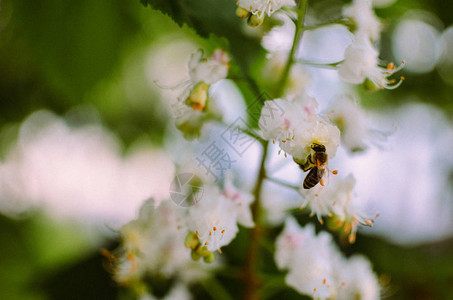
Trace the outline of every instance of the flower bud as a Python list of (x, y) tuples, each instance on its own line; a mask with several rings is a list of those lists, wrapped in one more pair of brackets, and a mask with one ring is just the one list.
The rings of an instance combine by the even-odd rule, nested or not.
[(264, 15), (260, 18), (257, 13), (256, 15), (251, 15), (248, 20), (247, 22), (249, 26), (254, 27), (256, 27), (262, 24), (264, 20)]
[(203, 246), (205, 247), (200, 247), (197, 249), (197, 253), (202, 256), (205, 257), (210, 255), (211, 253), (212, 252), (208, 251), (207, 247)]
[(204, 262), (208, 263), (212, 263), (215, 259), (215, 256), (213, 252), (210, 252), (209, 255), (203, 257)]
[(192, 250), (191, 252), (191, 256), (192, 260), (197, 261), (202, 257), (197, 253), (197, 251), (196, 250)]
[(198, 83), (197, 83), (186, 100), (185, 103), (190, 106), (195, 110), (202, 110), (205, 108), (208, 97), (208, 91), (209, 85), (202, 81)]
[(239, 18), (244, 19), (248, 18), (251, 14), (249, 11), (241, 7), (238, 7), (236, 10), (236, 14)]
[(195, 249), (199, 244), (200, 243), (197, 234), (193, 232), (189, 232), (186, 237), (184, 243), (185, 247), (193, 249)]

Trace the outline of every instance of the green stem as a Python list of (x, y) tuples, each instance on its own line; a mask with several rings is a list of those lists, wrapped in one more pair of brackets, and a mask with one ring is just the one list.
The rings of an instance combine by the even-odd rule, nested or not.
[(329, 69), (337, 69), (337, 66), (343, 62), (344, 61), (341, 61), (333, 63), (319, 63), (303, 60), (297, 60), (298, 63), (305, 65), (313, 66), (315, 67)]
[(279, 179), (271, 177), (266, 177), (266, 179), (273, 182), (288, 188), (293, 189), (299, 192), (300, 188), (300, 186), (294, 185)]
[(261, 212), (261, 195), (263, 182), (266, 177), (266, 172), (265, 168), (268, 151), (268, 144), (267, 140), (263, 145), (263, 150), (257, 179), (253, 193), (255, 200), (251, 207), (252, 216), (255, 221), (255, 227), (250, 230), (249, 239), (249, 244), (246, 256), (246, 265), (244, 266), (243, 273), (245, 284), (243, 299), (248, 300), (258, 300), (259, 296), (257, 292), (260, 285), (260, 278), (258, 277), (257, 266), (260, 241), (263, 234), (263, 216)]
[(282, 74), (278, 89), (278, 96), (282, 96), (290, 73), (291, 68), (294, 62), (294, 56), (302, 38), (304, 30), (304, 24), (305, 14), (307, 6), (308, 0), (300, 0), (299, 6), (297, 11), (298, 17), (296, 24), (294, 39), (292, 47), (289, 54), (288, 59)]

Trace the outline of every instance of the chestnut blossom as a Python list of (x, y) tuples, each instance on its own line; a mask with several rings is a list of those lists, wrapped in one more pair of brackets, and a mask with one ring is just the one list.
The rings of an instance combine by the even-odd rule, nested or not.
[(190, 79), (188, 82), (189, 85), (178, 99), (181, 102), (191, 107), (195, 110), (203, 111), (208, 104), (209, 98), (208, 90), (211, 85), (223, 79), (228, 75), (229, 65), (229, 59), (227, 53), (217, 48), (209, 59), (203, 58), (203, 50), (198, 50), (191, 55), (188, 65)]
[(403, 77), (397, 82), (394, 80), (390, 80), (387, 78), (397, 72), (404, 66), (404, 62), (398, 67), (391, 63), (386, 67), (379, 66), (378, 54), (379, 54), (377, 50), (366, 36), (362, 34), (357, 34), (353, 42), (345, 51), (344, 61), (339, 65), (338, 70), (340, 77), (346, 82), (354, 84), (358, 84), (362, 83), (368, 78), (375, 86), (379, 88), (394, 89), (401, 85), (404, 78)]
[(344, 179), (336, 176), (327, 186), (318, 185), (310, 189), (301, 189), (300, 192), (304, 200), (302, 207), (308, 206), (312, 213), (312, 215), (316, 215), (321, 224), (323, 222), (321, 217), (327, 217), (332, 218), (334, 227), (342, 229), (345, 233), (349, 235), (348, 239), (350, 243), (354, 243), (359, 223), (370, 227), (374, 222), (374, 218), (367, 217), (363, 210), (363, 205), (356, 196), (354, 192), (355, 182), (354, 178), (351, 174)]
[(288, 270), (285, 280), (287, 284), (302, 294), (308, 295), (316, 299), (354, 299), (359, 295), (360, 299), (371, 300), (379, 299), (379, 286), (376, 278), (367, 259), (361, 256), (354, 256), (349, 259), (345, 258), (334, 244), (331, 236), (325, 232), (321, 232), (316, 236), (314, 226), (310, 224), (302, 228), (293, 217), (288, 217), (283, 232), (277, 237), (276, 244), (275, 260), (279, 269)]
[(247, 10), (254, 15), (258, 15), (259, 18), (263, 18), (266, 13), (269, 17), (276, 11), (285, 6), (294, 6), (296, 5), (294, 0), (238, 0), (238, 6)]
[(277, 237), (275, 259), (279, 269), (287, 269), (288, 272), (285, 278), (286, 283), (302, 294), (309, 295), (317, 299), (327, 299), (333, 294), (336, 283), (334, 282), (335, 262), (340, 256), (339, 252), (334, 246), (331, 236), (325, 232), (315, 235), (314, 225), (308, 225), (302, 229), (294, 218), (288, 217), (285, 223), (284, 231)]
[[(292, 155), (295, 160), (300, 161), (306, 160), (307, 156), (311, 154), (311, 146), (315, 143), (323, 145), (326, 147), (326, 153), (330, 159), (334, 157), (340, 142), (340, 133), (339, 129), (324, 118), (319, 115), (317, 115), (307, 121), (303, 128), (299, 128), (297, 133), (292, 141), (288, 145), (291, 152), (287, 152)], [(286, 147), (281, 149), (287, 149)]]
[(313, 116), (316, 112), (318, 104), (317, 104), (316, 100), (307, 96), (308, 97), (297, 97), (293, 99), (276, 99), (265, 102), (260, 117), (259, 124), (263, 138), (269, 140), (274, 140), (279, 142), (281, 146), (288, 141), (292, 140), (295, 136), (297, 131), (304, 126), (308, 118)]
[(367, 126), (366, 116), (364, 110), (354, 101), (346, 96), (340, 96), (335, 99), (326, 115), (341, 131), (341, 144), (351, 151), (365, 150), (367, 147), (366, 141), (369, 137), (370, 132)]
[(370, 40), (376, 41), (379, 39), (382, 26), (380, 21), (374, 13), (371, 0), (353, 0), (351, 4), (344, 7), (343, 10), (343, 15), (350, 18), (355, 22), (356, 32), (360, 32), (366, 35)]
[(237, 219), (237, 208), (234, 202), (226, 197), (222, 196), (218, 188), (214, 186), (205, 186), (202, 199), (193, 206), (191, 208), (189, 212), (189, 228), (196, 233), (202, 245), (206, 247), (210, 251), (218, 250), (223, 246), (227, 245), (231, 242), (238, 232)]
[(292, 155), (294, 160), (299, 163), (305, 163), (312, 150), (311, 146), (315, 143), (325, 145), (328, 157), (332, 159), (335, 155), (340, 142), (340, 132), (337, 127), (324, 118), (317, 114), (317, 101), (305, 94), (287, 99), (277, 99), (270, 101), (266, 101), (263, 107), (259, 121), (262, 137), (268, 140), (278, 141), (280, 148), (286, 153)]
[(170, 201), (166, 201), (156, 208), (152, 199), (144, 203), (141, 208), (138, 218), (123, 226), (120, 231), (120, 236), (122, 240), (121, 246), (114, 253), (113, 278), (119, 283), (125, 285), (133, 284), (138, 281), (147, 274), (161, 275), (167, 278), (175, 276), (185, 282), (191, 282), (206, 276), (206, 271), (203, 266), (193, 262), (190, 256), (190, 250), (184, 247), (184, 240), (188, 230), (186, 223), (186, 218), (184, 210), (178, 207)]
[(337, 272), (338, 280), (341, 285), (336, 292), (335, 299), (338, 300), (361, 299), (366, 300), (376, 300), (380, 299), (380, 288), (377, 276), (372, 270), (371, 264), (367, 258), (361, 255), (353, 255), (348, 260), (344, 260), (340, 265), (342, 272)]

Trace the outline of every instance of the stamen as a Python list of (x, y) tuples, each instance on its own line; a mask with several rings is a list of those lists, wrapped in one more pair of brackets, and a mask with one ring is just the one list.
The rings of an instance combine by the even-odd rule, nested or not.
[(338, 170), (333, 170), (332, 173), (333, 175), (337, 175), (338, 174)]
[(320, 224), (323, 225), (324, 223), (323, 219), (319, 219)]
[(273, 140), (273, 144), (275, 144), (275, 140)]
[(215, 231), (218, 229), (214, 226), (213, 229)]
[(211, 230), (209, 233), (209, 236), (213, 235), (212, 234)]
[(219, 254), (223, 254), (222, 253), (221, 249), (218, 249)]
[(208, 245), (208, 242), (205, 242), (204, 246), (205, 244), (205, 246)]
[(222, 234), (225, 233), (225, 229), (221, 231)]
[(326, 284), (326, 278), (323, 279), (323, 284)]
[(197, 229), (196, 234), (198, 237), (199, 235), (199, 231)]
[(356, 238), (356, 234), (354, 233), (352, 234), (350, 234), (348, 240), (349, 243), (352, 244), (355, 242)]
[(202, 111), (203, 107), (200, 103), (193, 103), (192, 106), (193, 110), (198, 111), (196, 110), (201, 111)]

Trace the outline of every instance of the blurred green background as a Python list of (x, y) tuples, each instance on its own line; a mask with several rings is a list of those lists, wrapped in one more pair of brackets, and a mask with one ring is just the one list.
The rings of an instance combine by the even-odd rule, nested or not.
[[(135, 1), (99, 0), (64, 1), (50, 0), (32, 1), (2, 0), (0, 14), (0, 156), (2, 160), (10, 144), (15, 140), (20, 123), (32, 112), (44, 108), (62, 115), (81, 105), (96, 108), (104, 125), (118, 135), (126, 147), (139, 138), (148, 139), (158, 146), (162, 143), (166, 127), (173, 123), (168, 117), (161, 113), (159, 95), (144, 76), (147, 57), (150, 51), (166, 43), (168, 38), (189, 40), (207, 49), (212, 49), (219, 45), (228, 47), (239, 66), (233, 66), (234, 72), (256, 77), (249, 68), (251, 63), (258, 63), (264, 53), (255, 39), (245, 44), (243, 35), (238, 29), (241, 23), (234, 14), (235, 1), (204, 1), (212, 5), (212, 11), (207, 11), (196, 1), (156, 1), (161, 9), (191, 26), (176, 24), (169, 16)], [(116, 286), (104, 269), (100, 249), (83, 231), (69, 224), (53, 221), (38, 211), (14, 219), (0, 215), (0, 299), (109, 299), (128, 298), (127, 293)], [(343, 249), (347, 254), (355, 251), (366, 254), (372, 262), (377, 273), (384, 274), (383, 281), (391, 278), (387, 293), (388, 299), (453, 299), (453, 239), (415, 247), (399, 247), (374, 237), (359, 236), (353, 246)], [(447, 84), (436, 71), (420, 74), (403, 74), (406, 78), (403, 87), (396, 90), (364, 94), (363, 102), (366, 107), (397, 107), (416, 94), (420, 100), (437, 106), (445, 111), (451, 121), (453, 110), (453, 86)], [(384, 33), (382, 57), (391, 60), (390, 35), (394, 23), (409, 9), (422, 9), (433, 13), (439, 17), (445, 28), (453, 24), (453, 2), (441, 0), (399, 0), (393, 6), (376, 10), (378, 15), (389, 22), (388, 32)], [(233, 250), (246, 244), (247, 231), (242, 230), (240, 236), (224, 251), (231, 254), (231, 266), (240, 265), (243, 258), (236, 257)], [(302, 297), (288, 288), (284, 291), (276, 291), (275, 299), (298, 299)], [(104, 238), (104, 247), (112, 249), (117, 241)], [(225, 279), (226, 285), (234, 287), (236, 282), (219, 274), (219, 279)], [(194, 289), (200, 298), (208, 297), (202, 289)], [(265, 264), (273, 265), (271, 256), (263, 256)], [(243, 92), (253, 94), (253, 89), (242, 88)], [(191, 27), (195, 27), (207, 40), (199, 36)], [(249, 59), (254, 53), (260, 53), (253, 60)]]

